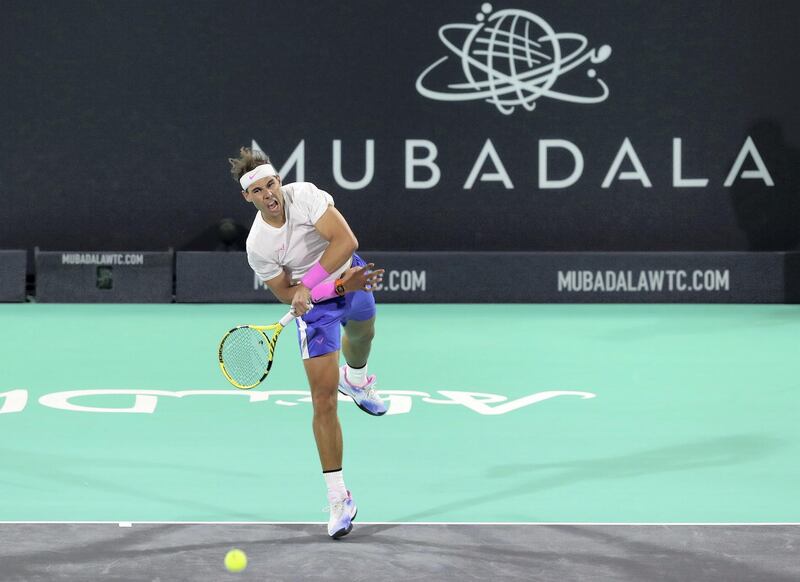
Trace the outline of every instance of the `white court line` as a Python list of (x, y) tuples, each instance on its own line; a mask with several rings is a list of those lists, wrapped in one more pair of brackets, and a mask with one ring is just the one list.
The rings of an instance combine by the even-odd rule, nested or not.
[[(800, 522), (379, 522), (357, 521), (356, 525), (461, 526), (800, 526)], [(27, 525), (31, 524), (52, 525), (116, 525), (120, 527), (130, 527), (134, 525), (326, 525), (327, 522), (317, 521), (313, 522), (307, 521), (192, 521), (0, 521), (0, 525)]]

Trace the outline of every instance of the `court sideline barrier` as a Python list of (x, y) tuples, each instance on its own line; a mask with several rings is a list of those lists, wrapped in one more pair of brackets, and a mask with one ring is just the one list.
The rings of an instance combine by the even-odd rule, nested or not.
[[(668, 253), (458, 252), (405, 253), (360, 251), (366, 260), (386, 269), (383, 284), (376, 291), (376, 298), (383, 303), (784, 303), (800, 303), (800, 253), (692, 252)], [(274, 297), (258, 281), (249, 267), (244, 253), (178, 252), (176, 258), (176, 302), (275, 302)]]
[(117, 303), (168, 303), (173, 301), (174, 253), (170, 251), (164, 252), (89, 252), (41, 251), (37, 248), (34, 253), (36, 274), (36, 300), (40, 302)]
[(277, 302), (274, 296), (258, 282), (248, 264), (245, 252), (176, 252), (176, 281), (175, 298), (177, 302), (205, 302), (240, 303)]
[(0, 302), (17, 302), (24, 301), (26, 297), (26, 265), (27, 255), (25, 250), (0, 250)]

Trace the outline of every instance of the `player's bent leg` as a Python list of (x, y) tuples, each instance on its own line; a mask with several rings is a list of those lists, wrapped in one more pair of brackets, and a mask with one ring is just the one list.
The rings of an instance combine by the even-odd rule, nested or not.
[(342, 340), (342, 351), (348, 364), (355, 368), (360, 368), (366, 365), (375, 333), (376, 305), (373, 293), (362, 291), (347, 293), (346, 300), (345, 316), (342, 320), (344, 327), (344, 332)]
[(347, 364), (340, 368), (339, 377), (339, 392), (351, 397), (359, 408), (370, 415), (379, 416), (386, 414), (388, 407), (376, 391), (376, 376), (366, 374), (366, 365), (375, 331), (374, 325), (375, 317), (365, 320), (349, 320), (346, 325), (342, 345)]
[(361, 368), (366, 365), (371, 349), (371, 345), (375, 335), (375, 317), (363, 321), (353, 320), (349, 320), (344, 328), (344, 334), (342, 340), (342, 350), (346, 361), (352, 368)]

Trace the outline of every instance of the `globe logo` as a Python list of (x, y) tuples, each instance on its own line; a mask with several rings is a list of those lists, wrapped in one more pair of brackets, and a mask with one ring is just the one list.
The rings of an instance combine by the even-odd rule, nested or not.
[(438, 59), (421, 73), (416, 82), (416, 89), (422, 96), (439, 101), (464, 101), (483, 100), (494, 105), (502, 114), (511, 115), (519, 105), (528, 111), (534, 111), (539, 98), (544, 97), (577, 104), (592, 104), (604, 101), (609, 95), (609, 88), (597, 75), (595, 68), (589, 68), (584, 72), (600, 88), (596, 95), (582, 96), (558, 91), (553, 88), (561, 77), (587, 62), (599, 65), (611, 56), (611, 46), (603, 45), (596, 49), (587, 50), (588, 42), (584, 36), (573, 33), (556, 33), (548, 23), (536, 14), (519, 9), (503, 9), (492, 13), (492, 5), (485, 2), (476, 17), (477, 24), (457, 23), (444, 25), (439, 30), (439, 37), (443, 43), (461, 63), (450, 72), (459, 74), (458, 81), (441, 84), (436, 90), (429, 85), (432, 74), (443, 75), (448, 55)]

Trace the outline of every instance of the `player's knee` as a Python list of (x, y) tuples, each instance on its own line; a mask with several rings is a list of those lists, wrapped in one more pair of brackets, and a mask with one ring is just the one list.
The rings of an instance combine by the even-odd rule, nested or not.
[(349, 329), (348, 328), (347, 333), (349, 341), (359, 343), (367, 343), (372, 341), (375, 335), (374, 326), (363, 326), (365, 327)]
[(337, 410), (338, 394), (335, 390), (332, 394), (327, 393), (325, 394), (319, 394), (313, 397), (312, 400), (314, 415), (317, 416), (335, 415)]

